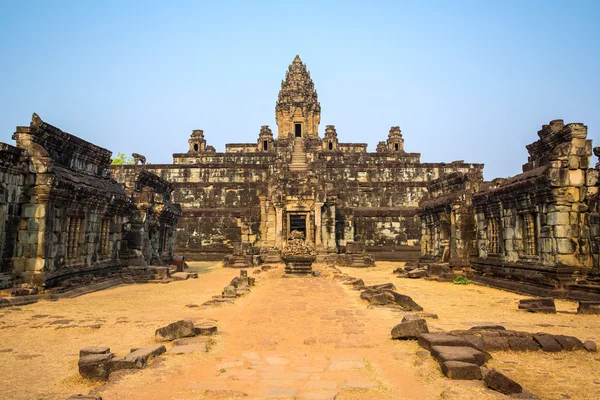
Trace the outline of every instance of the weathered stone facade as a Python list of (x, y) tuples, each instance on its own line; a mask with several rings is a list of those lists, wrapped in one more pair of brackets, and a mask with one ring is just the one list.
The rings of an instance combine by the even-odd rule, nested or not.
[[(587, 138), (587, 127), (579, 123), (566, 124), (561, 120), (553, 120), (538, 132), (539, 140), (527, 146), (530, 160), (523, 166), (523, 173), (507, 179), (498, 179), (483, 183), (480, 176), (464, 175), (449, 176), (429, 184), (429, 199), (424, 199), (419, 212), (422, 223), (422, 261), (449, 261), (451, 266), (472, 267), (475, 279), (499, 287), (541, 295), (579, 299), (600, 299), (599, 249), (600, 221), (598, 210), (598, 188), (599, 164), (590, 169), (592, 143)], [(450, 251), (446, 253), (444, 249), (449, 246)]]
[[(367, 145), (362, 143), (340, 143), (334, 125), (327, 125), (324, 138), (319, 136), (320, 106), (313, 82), (304, 64), (297, 56), (287, 71), (275, 108), (278, 130), (276, 139), (268, 126), (261, 127), (256, 143), (227, 144), (225, 153), (216, 152), (206, 142), (203, 131), (193, 130), (187, 152), (174, 154), (174, 164), (146, 165), (146, 169), (172, 183), (174, 201), (182, 205), (182, 217), (178, 227), (176, 251), (185, 254), (188, 259), (221, 259), (232, 251), (235, 242), (251, 243), (254, 256), (284, 249), (292, 229), (301, 231), (320, 257), (339, 254), (345, 259), (347, 242), (364, 242), (366, 251), (378, 259), (418, 259), (421, 225), (416, 213), (419, 201), (427, 191), (427, 183), (451, 173), (468, 173), (481, 170), (482, 165), (459, 161), (451, 163), (420, 163), (420, 153), (407, 153), (404, 149), (404, 139), (399, 127), (392, 127), (387, 140), (379, 145), (376, 152), (367, 152)], [(113, 177), (122, 182), (122, 177), (134, 166), (113, 166)]]
[[(46, 123), (35, 113), (29, 127), (18, 127), (13, 137), (18, 147), (0, 143), (0, 236), (0, 266), (2, 274), (12, 279), (2, 279), (2, 285), (23, 284), (43, 288), (49, 288), (83, 276), (94, 277), (117, 273), (123, 265), (124, 250), (131, 249), (133, 241), (127, 239), (137, 228), (129, 229), (135, 219), (135, 211), (143, 209), (147, 203), (157, 209), (155, 213), (171, 230), (168, 235), (171, 239), (179, 210), (166, 212), (152, 202), (153, 196), (169, 192), (169, 185), (158, 177), (140, 173), (137, 181), (136, 194), (126, 192), (121, 184), (110, 178), (109, 167), (112, 153)], [(151, 253), (144, 256), (147, 263), (153, 262), (155, 254)], [(172, 257), (172, 244), (166, 252)]]

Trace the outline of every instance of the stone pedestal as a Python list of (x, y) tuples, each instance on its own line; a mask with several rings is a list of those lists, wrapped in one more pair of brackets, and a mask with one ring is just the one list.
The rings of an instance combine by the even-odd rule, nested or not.
[(303, 275), (301, 274), (307, 275), (312, 273), (312, 264), (315, 260), (317, 256), (311, 255), (304, 256), (299, 255), (295, 256), (285, 256), (281, 258), (285, 263), (285, 270), (286, 274), (292, 274)]

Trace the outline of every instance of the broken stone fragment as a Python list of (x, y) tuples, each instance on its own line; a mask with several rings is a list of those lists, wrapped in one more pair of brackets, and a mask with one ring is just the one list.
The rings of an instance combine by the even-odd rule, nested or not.
[(427, 276), (427, 271), (423, 269), (418, 269), (420, 268), (409, 271), (407, 274), (408, 278), (422, 278)]
[(135, 349), (130, 354), (125, 356), (125, 361), (135, 366), (135, 368), (143, 368), (148, 365), (148, 361), (152, 358), (162, 354), (166, 352), (166, 347), (163, 345), (157, 345), (153, 346)]
[(102, 397), (100, 396), (92, 395), (74, 394), (75, 395), (71, 395), (67, 400), (102, 400)]
[(414, 301), (411, 297), (406, 295), (400, 294), (392, 290), (383, 291), (392, 296), (394, 300), (394, 302), (403, 308), (408, 311), (421, 311), (424, 309)]
[(552, 335), (546, 334), (538, 334), (533, 336), (533, 340), (535, 340), (540, 346), (543, 351), (548, 352), (558, 352), (562, 351), (562, 347), (556, 339)]
[(521, 385), (496, 370), (492, 369), (484, 376), (484, 381), (489, 388), (507, 395), (517, 394), (523, 392), (523, 389)]
[(211, 336), (217, 334), (218, 329), (216, 325), (211, 323), (205, 322), (207, 323), (201, 323), (196, 325), (194, 329), (196, 335), (201, 336)]
[(455, 335), (451, 335), (446, 333), (425, 333), (420, 336), (418, 340), (418, 344), (422, 347), (428, 350), (435, 346), (468, 346), (469, 344), (463, 337)]
[(555, 303), (553, 297), (542, 297), (538, 298), (532, 298), (524, 299), (520, 300), (518, 308), (531, 312), (538, 313), (556, 313)]
[(234, 298), (237, 296), (237, 292), (235, 286), (229, 285), (224, 288), (222, 295), (225, 298)]
[(446, 361), (441, 364), (441, 368), (444, 375), (451, 379), (456, 380), (481, 380), (482, 378), (481, 368), (476, 364), (459, 361)]
[(115, 356), (111, 352), (106, 354), (95, 354), (89, 355), (79, 358), (78, 365), (79, 372), (82, 377), (90, 379), (103, 380), (107, 380), (109, 376), (110, 370), (109, 362)]
[(194, 336), (195, 334), (194, 325), (191, 320), (181, 320), (172, 323), (164, 327), (157, 329), (155, 333), (155, 339), (158, 341), (170, 341), (174, 339), (185, 337)]
[(417, 339), (424, 333), (428, 333), (428, 327), (426, 321), (423, 319), (418, 319), (402, 322), (394, 327), (391, 332), (392, 339)]
[(448, 361), (458, 361), (475, 364), (482, 366), (488, 359), (492, 357), (488, 354), (470, 347), (440, 346), (433, 346), (430, 350), (432, 356), (441, 363)]
[(586, 340), (583, 344), (585, 350), (589, 352), (597, 352), (597, 343), (591, 340)]
[(79, 356), (82, 357), (89, 355), (98, 354), (106, 354), (110, 353), (110, 349), (109, 347), (99, 346), (91, 346), (80, 350)]
[(584, 349), (583, 343), (577, 338), (572, 336), (560, 335), (554, 335), (554, 339), (559, 343), (564, 350), (571, 351)]
[(580, 301), (578, 306), (577, 313), (578, 314), (600, 314), (600, 301)]

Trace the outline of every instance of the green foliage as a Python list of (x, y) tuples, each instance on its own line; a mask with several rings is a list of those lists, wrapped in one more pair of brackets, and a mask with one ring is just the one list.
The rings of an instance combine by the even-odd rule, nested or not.
[(111, 165), (132, 165), (134, 162), (133, 157), (129, 157), (124, 154), (125, 153), (118, 152), (116, 157), (111, 160)]
[(460, 275), (456, 277), (453, 282), (455, 284), (462, 285), (466, 285), (471, 284), (471, 281), (469, 280), (465, 277), (461, 275)]

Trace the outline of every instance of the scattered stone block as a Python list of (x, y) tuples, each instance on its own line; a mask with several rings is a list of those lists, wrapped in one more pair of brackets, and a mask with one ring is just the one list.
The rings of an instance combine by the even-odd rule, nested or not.
[(409, 271), (407, 274), (408, 278), (422, 278), (427, 276), (427, 271), (423, 269), (418, 269), (420, 268)]
[(369, 290), (364, 291), (360, 294), (361, 299), (367, 300), (370, 304), (375, 305), (383, 305), (390, 304), (393, 300), (391, 297), (382, 292), (377, 292)]
[(508, 351), (510, 348), (509, 343), (507, 337), (486, 334), (482, 334), (484, 349), (487, 351)]
[(556, 313), (555, 303), (553, 297), (542, 297), (538, 298), (532, 298), (524, 299), (520, 300), (518, 308), (531, 312), (544, 313)]
[(583, 343), (577, 338), (572, 336), (560, 335), (553, 335), (554, 339), (560, 344), (563, 349), (569, 351), (585, 349)]
[(202, 323), (195, 325), (194, 330), (196, 335), (201, 336), (211, 336), (217, 334), (218, 329), (216, 325), (216, 324), (205, 322), (206, 323)]
[(92, 395), (74, 394), (75, 395), (71, 395), (67, 400), (102, 400), (102, 397), (100, 396)]
[(136, 363), (137, 359), (128, 358), (125, 356), (118, 356), (112, 358), (109, 362), (109, 366), (110, 372), (125, 369), (131, 369), (142, 368), (143, 366), (142, 362)]
[(468, 330), (506, 330), (506, 328), (500, 325), (477, 325), (472, 327)]
[(556, 339), (552, 335), (546, 334), (538, 334), (533, 336), (533, 340), (535, 340), (540, 346), (543, 351), (548, 352), (558, 352), (562, 351), (562, 347)]
[(158, 276), (159, 279), (166, 279), (170, 278), (170, 271), (168, 267), (154, 267), (155, 272)]
[(539, 344), (530, 337), (508, 337), (508, 341), (510, 349), (514, 351), (536, 351), (540, 350)]
[(441, 363), (448, 361), (458, 361), (475, 364), (479, 366), (483, 365), (489, 357), (489, 355), (485, 353), (470, 347), (440, 346), (433, 346), (430, 350), (432, 356)]
[(476, 364), (458, 361), (446, 361), (441, 364), (441, 368), (444, 375), (451, 379), (456, 380), (481, 380), (482, 378), (481, 368)]
[(394, 302), (403, 308), (408, 311), (421, 311), (424, 309), (419, 305), (409, 296), (400, 294), (392, 290), (385, 290), (385, 293), (390, 294), (393, 298)]
[(155, 333), (155, 339), (158, 341), (170, 341), (174, 339), (185, 337), (194, 336), (195, 334), (194, 325), (191, 320), (181, 320), (172, 323), (164, 327), (157, 329)]
[(232, 285), (228, 285), (230, 286), (226, 286), (223, 291), (222, 296), (226, 298), (235, 298), (237, 295), (236, 287)]
[(171, 274), (171, 278), (175, 280), (186, 280), (190, 278), (197, 278), (197, 274), (196, 273), (182, 272), (178, 272)]
[(80, 350), (79, 354), (80, 358), (88, 355), (99, 354), (108, 354), (110, 353), (110, 349), (109, 347), (101, 346), (91, 346)]
[(255, 286), (256, 278), (252, 277), (248, 277), (248, 282), (249, 286)]
[(134, 363), (136, 366), (136, 368), (141, 368), (145, 367), (150, 359), (166, 352), (166, 347), (163, 345), (158, 345), (154, 346), (146, 347), (133, 350), (129, 355), (125, 356), (125, 360), (130, 363)]
[(445, 273), (451, 273), (451, 269), (448, 264), (432, 263), (428, 265), (427, 272), (428, 275), (431, 276), (433, 275), (438, 276)]
[(580, 301), (578, 306), (577, 313), (578, 314), (600, 314), (600, 301)]
[(425, 333), (420, 336), (418, 340), (418, 344), (422, 347), (428, 350), (435, 346), (467, 346), (469, 345), (463, 337), (444, 333)]
[(597, 343), (591, 340), (586, 340), (583, 344), (585, 350), (589, 352), (597, 352)]
[(428, 333), (428, 327), (426, 321), (423, 319), (418, 319), (402, 322), (394, 327), (391, 332), (392, 338), (395, 339), (417, 339), (424, 333)]
[(401, 267), (399, 267), (395, 269), (392, 272), (392, 273), (397, 274), (401, 274), (405, 272), (403, 268)]
[(520, 384), (509, 378), (503, 374), (493, 369), (484, 376), (484, 381), (489, 388), (507, 395), (511, 395), (516, 394), (523, 392), (523, 389)]
[(107, 380), (109, 376), (110, 370), (109, 362), (115, 355), (111, 353), (106, 354), (95, 354), (89, 355), (79, 358), (78, 367), (80, 375), (85, 378), (99, 380)]
[(380, 284), (368, 286), (365, 287), (365, 289), (377, 291), (388, 290), (395, 290), (396, 288), (393, 283), (383, 283), (385, 284)]

